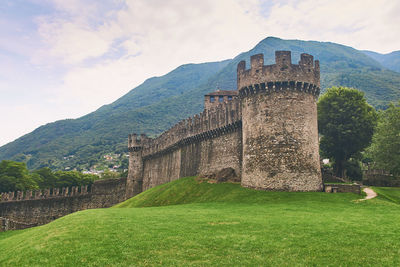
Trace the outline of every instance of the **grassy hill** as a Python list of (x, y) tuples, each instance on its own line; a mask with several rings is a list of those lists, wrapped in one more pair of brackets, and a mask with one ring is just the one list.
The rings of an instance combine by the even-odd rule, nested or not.
[[(249, 61), (250, 56), (256, 53), (263, 53), (265, 57), (265, 64), (274, 64), (274, 51), (279, 50), (292, 50), (292, 63), (298, 62), (300, 53), (306, 52), (312, 55), (321, 62), (321, 85), (323, 89), (336, 85), (356, 87), (365, 92), (368, 102), (378, 108), (384, 108), (389, 102), (400, 99), (400, 73), (386, 69), (383, 65), (363, 52), (349, 47), (333, 43), (323, 42), (292, 40), (286, 40), (270, 37), (263, 40), (252, 49), (231, 59), (220, 62), (184, 65), (163, 76), (150, 79), (113, 103), (102, 107), (94, 112), (75, 120), (63, 120), (48, 124), (10, 143), (0, 147), (0, 159), (10, 159), (27, 162), (29, 168), (34, 169), (47, 166), (57, 169), (71, 168), (86, 169), (96, 164), (105, 153), (121, 153), (126, 152), (126, 143), (127, 135), (132, 132), (146, 133), (152, 136), (156, 136), (180, 120), (200, 112), (203, 108), (203, 95), (208, 92), (214, 91), (217, 87), (228, 90), (236, 89), (236, 71), (237, 63), (241, 60)], [(62, 158), (71, 155), (75, 156), (66, 160)]]
[[(398, 223), (400, 219), (400, 206), (386, 198), (379, 198), (362, 202), (355, 202), (360, 196), (353, 194), (300, 193), (257, 191), (240, 187), (238, 184), (211, 184), (197, 181), (193, 178), (185, 178), (149, 190), (113, 208), (81, 211), (64, 217), (44, 226), (18, 231), (0, 233), (0, 266), (160, 266), (204, 266), (208, 265), (217, 266), (352, 266), (356, 265), (395, 266), (400, 265), (400, 229)], [(387, 195), (398, 194), (398, 190)]]

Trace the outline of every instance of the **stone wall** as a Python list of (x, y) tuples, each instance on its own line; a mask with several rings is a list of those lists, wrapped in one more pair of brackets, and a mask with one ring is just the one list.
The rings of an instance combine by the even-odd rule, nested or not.
[(215, 131), (224, 128), (228, 128), (236, 122), (241, 120), (241, 107), (239, 99), (231, 99), (233, 100), (225, 103), (220, 103), (217, 107), (213, 107), (200, 113), (179, 122), (156, 138), (149, 138), (143, 134), (139, 137), (135, 134), (130, 135), (128, 147), (131, 150), (136, 147), (141, 147), (143, 157), (150, 156), (157, 154), (161, 154), (167, 151), (176, 149), (179, 146), (185, 145), (199, 139), (212, 137)]
[(121, 202), (125, 201), (126, 178), (119, 178), (115, 179), (111, 179), (99, 180), (92, 185), (90, 197), (90, 202), (87, 208), (105, 208), (110, 207)]
[(130, 156), (130, 161), (126, 197), (128, 198), (152, 187), (183, 177), (217, 172), (226, 167), (234, 169), (236, 174), (240, 176), (241, 168), (241, 109), (240, 102), (236, 97), (230, 101), (221, 103), (217, 106), (206, 110), (199, 114), (178, 123), (155, 139), (149, 138), (143, 134), (139, 137), (135, 134), (129, 136), (128, 145)]
[(143, 186), (143, 191), (158, 185), (172, 181), (182, 177), (201, 175), (208, 175), (219, 171), (225, 168), (231, 168), (235, 170), (236, 175), (240, 176), (241, 170), (241, 132), (240, 123), (238, 122), (236, 128), (232, 128), (230, 132), (221, 132), (219, 136), (216, 131), (214, 136), (208, 138), (200, 139), (178, 147), (164, 154), (160, 154), (153, 156), (144, 157)]
[(382, 170), (379, 170), (373, 169), (371, 170), (365, 170), (363, 173), (363, 179), (362, 181), (364, 185), (376, 186), (389, 187), (400, 187), (400, 177), (393, 176), (393, 175), (386, 171)]
[[(88, 191), (84, 191), (78, 192), (77, 187), (73, 187), (71, 191), (66, 188), (63, 190), (53, 189), (44, 190), (39, 193), (35, 193), (35, 198), (28, 198), (29, 194), (20, 192), (10, 194), (0, 202), (0, 216), (8, 221), (8, 229), (22, 229), (28, 227), (45, 224), (62, 216), (81, 210), (97, 208), (103, 208), (110, 207), (125, 200), (125, 190), (126, 178), (118, 179), (99, 180), (92, 184)], [(65, 194), (48, 194), (45, 192), (61, 192)], [(18, 196), (13, 198), (8, 196)]]
[(360, 194), (361, 192), (361, 186), (357, 184), (338, 184), (334, 183), (334, 184), (329, 183), (325, 183), (324, 186), (324, 191), (328, 193), (353, 193)]
[(11, 230), (15, 230), (24, 229), (36, 226), (38, 225), (34, 223), (33, 224), (27, 223), (23, 223), (19, 222), (9, 219), (1, 217), (0, 218), (0, 232)]

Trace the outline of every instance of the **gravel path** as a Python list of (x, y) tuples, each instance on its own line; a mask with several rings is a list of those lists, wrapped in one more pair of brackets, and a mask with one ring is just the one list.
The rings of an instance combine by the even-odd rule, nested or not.
[(377, 193), (370, 188), (367, 187), (362, 190), (368, 195), (363, 199), (360, 199), (361, 201), (371, 199), (377, 197)]

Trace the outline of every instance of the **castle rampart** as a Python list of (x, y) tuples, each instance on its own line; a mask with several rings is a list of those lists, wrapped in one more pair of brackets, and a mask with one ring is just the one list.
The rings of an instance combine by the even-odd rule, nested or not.
[(88, 185), (84, 186), (78, 186), (58, 188), (46, 189), (40, 190), (36, 190), (32, 191), (32, 190), (3, 193), (0, 194), (0, 202), (9, 202), (13, 201), (32, 200), (43, 199), (58, 198), (71, 196), (84, 195), (90, 193), (88, 190)]
[(6, 230), (21, 229), (47, 223), (55, 219), (80, 210), (109, 207), (125, 200), (125, 190), (126, 178), (120, 179), (96, 180), (91, 186), (69, 187), (21, 192), (23, 191), (5, 193), (1, 194), (0, 209), (0, 216), (2, 219), (2, 226), (0, 230)]
[[(225, 168), (232, 168), (241, 179), (242, 186), (271, 190), (302, 191), (322, 191), (322, 182), (319, 164), (316, 101), (320, 91), (320, 75), (319, 62), (310, 55), (302, 54), (298, 65), (291, 63), (291, 53), (287, 51), (277, 51), (274, 65), (264, 65), (264, 59), (262, 54), (251, 56), (250, 69), (246, 69), (245, 61), (239, 62), (237, 70), (238, 91), (216, 91), (205, 96), (205, 108), (203, 112), (178, 123), (155, 139), (151, 139), (144, 136), (139, 139), (135, 136), (133, 142), (130, 136), (129, 147), (131, 154), (130, 175), (127, 179), (142, 181), (135, 192), (140, 192), (155, 186), (181, 177), (213, 173)], [(222, 101), (219, 105), (214, 101)]]
[(156, 138), (155, 139), (149, 138), (142, 134), (140, 139), (134, 134), (130, 136), (128, 149), (131, 150), (138, 149), (134, 147), (141, 147), (143, 157), (145, 158), (160, 153), (173, 147), (193, 141), (199, 138), (207, 138), (207, 136), (211, 136), (219, 130), (217, 129), (226, 129), (231, 128), (234, 123), (241, 120), (241, 108), (239, 99), (234, 99), (234, 100), (224, 103), (218, 105), (193, 116), (179, 122)]
[[(144, 135), (138, 136), (134, 134), (129, 136), (130, 166), (130, 171), (127, 184), (132, 184), (132, 189), (128, 189), (127, 197), (134, 195), (137, 193), (157, 185), (186, 176), (193, 176), (199, 174), (206, 174), (217, 171), (225, 166), (234, 169), (237, 175), (240, 175), (241, 168), (240, 164), (241, 156), (241, 113), (240, 101), (237, 98), (233, 98), (229, 101), (223, 102), (216, 106), (205, 110), (201, 113), (187, 119), (181, 121), (155, 139), (149, 138)], [(225, 151), (227, 142), (232, 145), (229, 147), (230, 153), (226, 153), (220, 152), (221, 149)], [(130, 178), (132, 182), (128, 182)], [(129, 192), (136, 192), (132, 194)]]

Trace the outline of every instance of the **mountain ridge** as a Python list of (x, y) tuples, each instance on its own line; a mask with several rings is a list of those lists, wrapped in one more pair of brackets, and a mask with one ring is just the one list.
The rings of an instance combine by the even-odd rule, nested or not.
[[(104, 153), (114, 152), (123, 154), (126, 150), (126, 138), (130, 132), (146, 133), (154, 137), (167, 129), (180, 120), (201, 112), (203, 108), (203, 95), (218, 88), (222, 90), (236, 90), (236, 66), (239, 61), (246, 60), (249, 67), (250, 54), (264, 53), (265, 64), (274, 64), (274, 50), (292, 50), (292, 61), (295, 65), (301, 53), (305, 52), (312, 55), (321, 62), (321, 90), (333, 86), (349, 86), (358, 88), (364, 91), (369, 102), (378, 108), (384, 108), (389, 102), (400, 98), (400, 73), (395, 72), (387, 69), (379, 62), (363, 52), (350, 47), (328, 42), (292, 40), (285, 40), (274, 37), (268, 37), (261, 41), (251, 50), (241, 53), (232, 59), (216, 62), (196, 64), (185, 64), (162, 76), (149, 78), (143, 83), (112, 103), (101, 107), (95, 111), (79, 118), (57, 121), (38, 128), (32, 132), (10, 143), (0, 147), (0, 159), (11, 159), (25, 161), (31, 169), (47, 166), (57, 169), (63, 169), (70, 166), (80, 169), (87, 169), (96, 164)], [(76, 155), (74, 159), (65, 162), (62, 158), (68, 155)]]
[(393, 51), (389, 53), (385, 54), (378, 53), (373, 51), (363, 50), (364, 53), (377, 61), (383, 65), (381, 66), (383, 66), (388, 69), (396, 72), (400, 72), (400, 50), (398, 51)]

